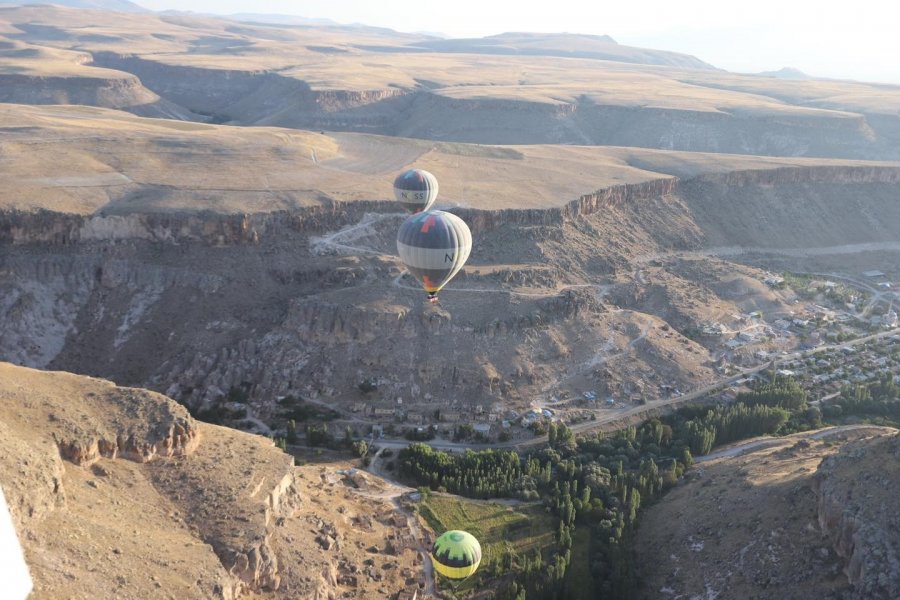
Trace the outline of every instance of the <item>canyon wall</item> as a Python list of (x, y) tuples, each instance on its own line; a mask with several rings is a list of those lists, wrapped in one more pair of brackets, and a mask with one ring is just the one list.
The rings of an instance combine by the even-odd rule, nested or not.
[(900, 436), (894, 436), (854, 444), (822, 462), (816, 474), (813, 486), (817, 496), (818, 517), (819, 525), (831, 541), (836, 552), (844, 561), (844, 571), (854, 589), (853, 598), (872, 600), (900, 598), (900, 504), (897, 493), (896, 466), (900, 460)]
[[(510, 209), (488, 210), (461, 207), (452, 210), (465, 220), (476, 235), (503, 226), (559, 226), (567, 221), (596, 214), (615, 206), (668, 196), (678, 196), (688, 204), (710, 238), (723, 239), (734, 235), (726, 221), (704, 218), (731, 215), (736, 211), (762, 218), (773, 210), (819, 215), (822, 209), (815, 203), (829, 201), (829, 210), (851, 211), (845, 219), (832, 219), (842, 227), (855, 217), (864, 219), (871, 209), (862, 208), (877, 198), (877, 210), (894, 211), (896, 203), (888, 202), (900, 180), (900, 168), (877, 166), (815, 166), (746, 170), (701, 175), (681, 180), (671, 177), (613, 186), (584, 195), (561, 206), (541, 209)], [(77, 215), (43, 211), (28, 212), (0, 211), (0, 243), (64, 245), (95, 242), (133, 240), (167, 243), (198, 242), (211, 245), (256, 244), (264, 235), (279, 235), (289, 231), (297, 234), (316, 235), (355, 223), (367, 213), (396, 213), (396, 205), (389, 201), (356, 201), (282, 212), (247, 214), (190, 213), (136, 213), (120, 215)], [(768, 238), (753, 239), (761, 232), (758, 227), (746, 226), (742, 236), (748, 246), (766, 245)], [(867, 234), (876, 238), (887, 236), (892, 241), (890, 228), (878, 227)], [(803, 246), (803, 239), (792, 234), (785, 237)], [(886, 223), (892, 222), (891, 213), (878, 217)], [(791, 224), (804, 219), (788, 219)]]
[(276, 125), (294, 127), (348, 129), (337, 125), (341, 119), (350, 119), (356, 126), (359, 122), (351, 116), (335, 117), (336, 113), (348, 112), (403, 96), (405, 92), (398, 89), (372, 90), (312, 90), (305, 81), (268, 70), (254, 71), (215, 69), (168, 64), (138, 57), (105, 52), (94, 53), (94, 64), (134, 74), (150, 89), (164, 98), (195, 113), (217, 122), (232, 122), (245, 125)]
[(627, 146), (675, 150), (782, 156), (809, 156), (887, 160), (900, 160), (900, 128), (895, 117), (822, 111), (815, 114), (772, 113), (764, 110), (698, 111), (645, 106), (603, 105), (585, 98), (555, 102), (497, 98), (460, 98), (425, 89), (314, 90), (300, 78), (273, 71), (230, 70), (168, 64), (131, 55), (97, 51), (93, 64), (130, 73), (171, 105), (167, 108), (181, 117), (245, 125), (271, 125), (316, 130), (351, 131), (455, 142), (501, 144), (572, 144)]
[[(621, 317), (644, 327), (640, 316), (614, 312), (620, 293), (603, 300), (601, 287), (632, 271), (641, 257), (727, 245), (799, 247), (856, 241), (898, 241), (889, 224), (900, 220), (896, 198), (900, 169), (860, 167), (784, 168), (679, 179), (672, 177), (614, 186), (544, 210), (454, 210), (470, 224), (476, 241), (470, 264), (441, 297), (446, 310), (422, 308), (419, 287), (403, 273), (395, 256), (394, 235), (402, 217), (392, 202), (335, 203), (296, 211), (252, 214), (172, 213), (69, 215), (46, 212), (0, 214), (0, 358), (25, 365), (87, 373), (164, 392), (198, 412), (243, 399), (230, 409), (253, 428), (275, 416), (278, 398), (295, 397), (330, 404), (353, 401), (361, 381), (377, 381), (378, 391), (367, 404), (454, 402), (489, 405), (498, 400), (518, 401), (553, 372), (569, 369), (571, 349), (602, 346)], [(684, 388), (705, 375), (707, 367), (689, 368), (665, 375)], [(329, 243), (329, 235), (346, 229), (357, 238)], [(509, 288), (508, 281), (522, 281), (529, 290), (522, 294)], [(780, 222), (774, 214), (812, 214)]]
[[(138, 213), (119, 215), (72, 215), (43, 210), (32, 212), (0, 211), (0, 243), (22, 244), (67, 245), (82, 243), (140, 240), (158, 243), (177, 243), (196, 242), (211, 245), (242, 245), (259, 243), (260, 236), (282, 235), (288, 232), (304, 235), (321, 234), (356, 222), (367, 213), (395, 213), (397, 208), (393, 201), (358, 201), (284, 212), (226, 215), (214, 213)], [(465, 220), (475, 235), (502, 226), (558, 226), (567, 220), (594, 214), (607, 207), (675, 193), (678, 184), (674, 177), (632, 184), (622, 184), (587, 194), (562, 206), (543, 209), (511, 209), (491, 210), (460, 208), (453, 211)]]
[(80, 76), (43, 76), (26, 74), (0, 73), (0, 102), (24, 104), (76, 104), (121, 109), (128, 109), (141, 105), (151, 104), (161, 100), (158, 96), (143, 86), (137, 76), (112, 77), (108, 78)]
[(697, 223), (706, 233), (706, 244), (713, 247), (784, 248), (821, 247), (876, 242), (898, 242), (895, 224), (900, 222), (900, 203), (896, 202), (900, 170), (893, 167), (865, 167), (818, 166), (754, 170), (701, 176), (681, 182), (680, 195), (687, 199)]
[[(271, 441), (193, 421), (184, 407), (158, 394), (138, 389), (118, 388), (107, 382), (63, 373), (46, 373), (0, 363), (0, 409), (3, 433), (0, 452), (0, 479), (22, 538), (35, 583), (37, 597), (77, 596), (82, 586), (96, 590), (90, 582), (97, 577), (107, 585), (128, 578), (130, 593), (144, 598), (158, 597), (159, 582), (188, 587), (190, 597), (232, 600), (249, 591), (278, 590), (281, 580), (277, 555), (270, 545), (276, 521), (290, 518), (301, 504), (292, 457), (274, 448)], [(115, 558), (100, 566), (90, 557), (107, 552), (113, 544)], [(61, 523), (67, 523), (68, 539), (55, 535)], [(143, 526), (139, 537), (131, 533), (137, 519)], [(146, 563), (155, 552), (160, 565)], [(138, 570), (155, 574), (153, 578), (141, 577)], [(97, 497), (83, 489), (98, 490)]]

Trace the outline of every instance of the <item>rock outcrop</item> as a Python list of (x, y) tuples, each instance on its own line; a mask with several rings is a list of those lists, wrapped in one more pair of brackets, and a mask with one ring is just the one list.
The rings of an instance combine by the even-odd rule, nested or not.
[[(300, 598), (387, 597), (382, 572), (395, 567), (424, 584), (418, 544), (411, 536), (419, 534), (391, 502), (392, 491), (379, 477), (365, 476), (365, 489), (358, 490), (341, 476), (350, 465), (343, 461), (296, 467), (293, 457), (275, 448), (271, 440), (192, 420), (180, 405), (156, 393), (114, 386), (105, 381), (65, 373), (42, 372), (0, 363), (0, 478), (34, 583), (33, 600), (113, 600), (117, 598), (224, 600), (254, 599), (289, 600)], [(373, 557), (364, 549), (396, 539), (413, 541), (393, 555)], [(87, 443), (99, 439), (123, 439), (115, 449), (113, 443)], [(359, 566), (366, 560), (374, 575), (365, 576)], [(75, 440), (59, 447), (60, 440)]]
[[(277, 523), (291, 518), (301, 504), (292, 457), (274, 448), (270, 440), (194, 421), (183, 407), (162, 395), (138, 389), (118, 388), (108, 382), (62, 373), (43, 373), (0, 362), (0, 479), (22, 538), (35, 583), (36, 598), (58, 597), (64, 588), (68, 597), (81, 597), (81, 591), (113, 589), (117, 580), (135, 597), (160, 597), (178, 588), (161, 585), (187, 585), (192, 598), (236, 599), (246, 591), (277, 590), (282, 582), (277, 553), (270, 544)], [(94, 554), (105, 551), (113, 543), (115, 560), (98, 571), (92, 566)], [(148, 561), (158, 561), (169, 570), (149, 568), (152, 578), (134, 568)], [(52, 566), (60, 561), (71, 566), (64, 573)], [(199, 545), (198, 550), (178, 550)]]
[(819, 526), (828, 536), (836, 553), (844, 560), (844, 571), (853, 587), (853, 598), (869, 600), (886, 600), (900, 597), (900, 495), (898, 491), (900, 468), (900, 435), (862, 442), (846, 448), (840, 453), (824, 460), (817, 472), (814, 483), (817, 500)]
[(742, 600), (749, 598), (787, 598), (809, 600), (827, 598), (878, 599), (897, 598), (897, 559), (897, 429), (883, 427), (847, 426), (742, 444), (744, 451), (736, 454), (725, 449), (699, 461), (661, 501), (643, 511), (635, 540), (639, 587), (635, 597), (649, 600), (662, 597), (707, 598)]
[(159, 102), (161, 98), (144, 87), (139, 79), (133, 75), (108, 77), (74, 76), (46, 76), (27, 74), (8, 74), (0, 74), (0, 102), (23, 104), (76, 104), (121, 109), (127, 109)]

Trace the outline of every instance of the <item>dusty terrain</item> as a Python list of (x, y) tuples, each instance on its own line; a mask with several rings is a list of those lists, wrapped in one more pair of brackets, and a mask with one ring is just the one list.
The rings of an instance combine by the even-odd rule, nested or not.
[(166, 397), (142, 390), (116, 387), (104, 381), (62, 373), (39, 372), (2, 363), (0, 375), (0, 479), (23, 544), (35, 586), (32, 599), (81, 598), (335, 598), (346, 592), (359, 597), (387, 597), (408, 585), (424, 584), (417, 537), (391, 499), (397, 493), (372, 476), (357, 474), (351, 479), (338, 473), (350, 464), (325, 459), (319, 464), (294, 468), (292, 457), (275, 448), (270, 440), (194, 421), (181, 406)]
[(53, 7), (25, 7), (0, 9), (0, 101), (28, 103), (75, 103), (125, 109), (137, 114), (248, 125), (272, 125), (319, 130), (366, 132), (434, 140), (496, 144), (571, 144), (632, 146), (676, 150), (897, 160), (900, 137), (900, 87), (821, 80), (790, 81), (773, 77), (728, 74), (696, 58), (669, 52), (621, 46), (606, 36), (504, 34), (481, 40), (444, 40), (365, 27), (325, 27), (240, 21), (187, 14), (167, 15), (104, 12)]
[(636, 552), (641, 574), (641, 598), (780, 598), (895, 598), (900, 585), (900, 572), (897, 568), (897, 484), (896, 454), (899, 437), (895, 429), (872, 427), (850, 427), (759, 442), (745, 442), (732, 451), (725, 449), (706, 457), (676, 488), (643, 514), (636, 540)]

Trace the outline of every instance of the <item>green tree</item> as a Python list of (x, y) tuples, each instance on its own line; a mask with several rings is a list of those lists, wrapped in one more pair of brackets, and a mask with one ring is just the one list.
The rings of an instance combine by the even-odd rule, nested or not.
[(352, 448), (354, 455), (360, 458), (365, 457), (368, 453), (368, 443), (364, 440), (358, 440), (352, 443)]

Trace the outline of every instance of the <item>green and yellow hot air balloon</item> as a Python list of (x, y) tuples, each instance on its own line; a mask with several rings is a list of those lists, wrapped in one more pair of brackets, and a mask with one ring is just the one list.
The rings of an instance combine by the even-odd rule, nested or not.
[(475, 537), (464, 531), (452, 530), (441, 535), (434, 543), (431, 554), (431, 560), (436, 571), (449, 579), (465, 579), (472, 575), (478, 568), (482, 555), (480, 544)]

